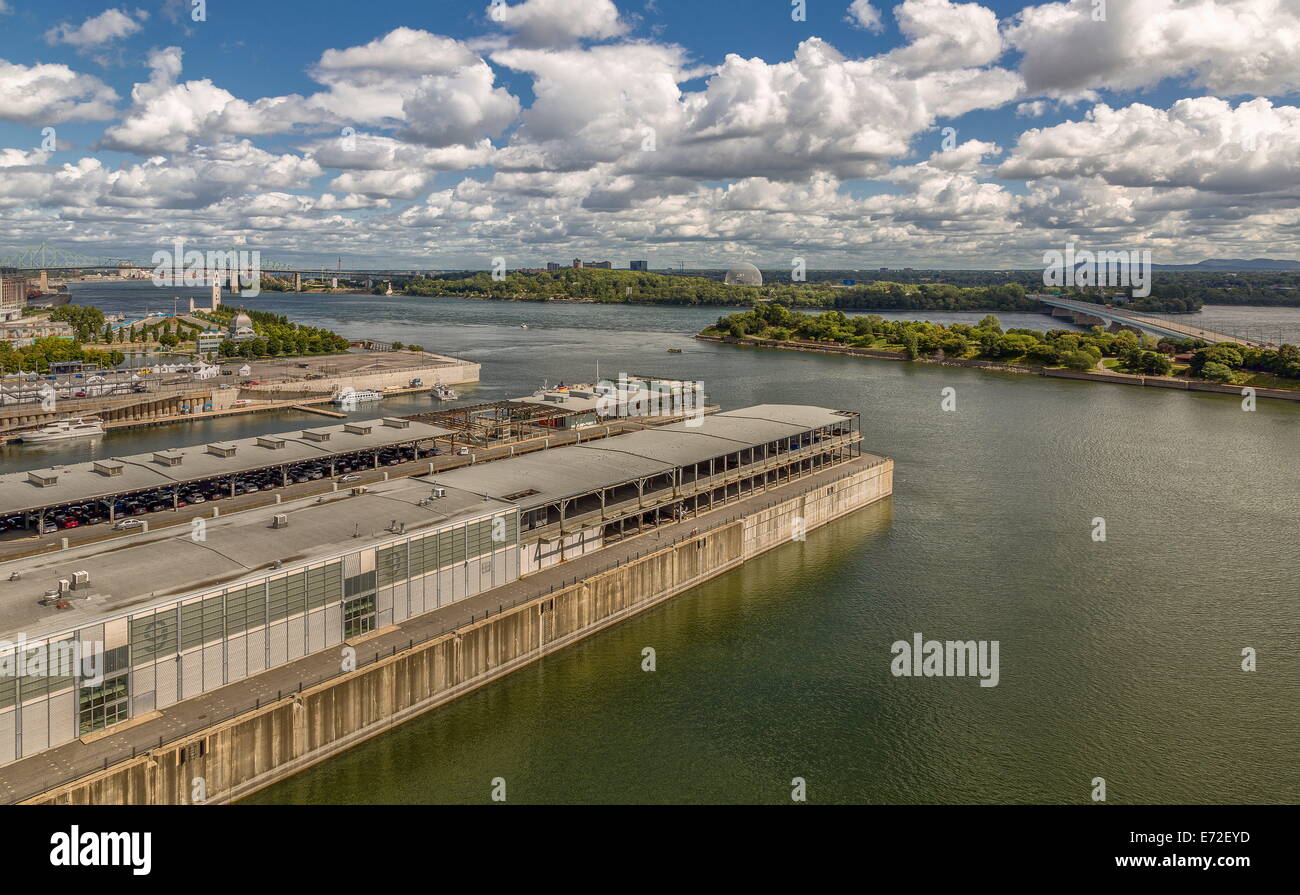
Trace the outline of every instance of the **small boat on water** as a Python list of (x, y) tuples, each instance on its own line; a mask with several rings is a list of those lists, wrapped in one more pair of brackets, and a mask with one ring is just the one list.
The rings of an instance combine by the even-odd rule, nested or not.
[(454, 389), (449, 386), (440, 384), (431, 389), (431, 393), (434, 398), (441, 401), (451, 401), (459, 399), (459, 395)]
[(18, 440), (26, 444), (36, 444), (62, 440), (103, 435), (104, 431), (100, 419), (91, 417), (75, 417), (57, 421), (37, 429), (18, 434)]
[(668, 353), (680, 354), (683, 353), (683, 349), (679, 348), (667, 348)]
[(382, 393), (374, 390), (356, 390), (349, 388), (342, 388), (334, 397), (330, 403), (336, 406), (349, 406), (361, 403), (366, 403), (380, 401), (384, 397)]

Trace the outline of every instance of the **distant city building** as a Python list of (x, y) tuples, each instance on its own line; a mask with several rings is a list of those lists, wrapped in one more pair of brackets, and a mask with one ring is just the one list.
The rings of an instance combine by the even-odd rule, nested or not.
[(588, 268), (605, 269), (612, 269), (612, 262), (608, 261), (602, 261), (598, 262), (586, 262), (584, 266)]
[(197, 335), (197, 348), (200, 353), (214, 353), (218, 351), (225, 338), (225, 334), (219, 329), (207, 329)]
[(641, 271), (643, 272), (648, 271), (648, 262), (643, 260), (634, 260), (630, 262), (630, 269), (633, 271)]
[(763, 281), (761, 273), (757, 267), (747, 262), (741, 262), (732, 267), (725, 276), (724, 281), (726, 285), (761, 286)]
[(230, 341), (238, 343), (255, 339), (256, 335), (251, 318), (245, 313), (241, 311), (235, 315), (230, 325), (227, 337)]
[(0, 268), (0, 311), (15, 309), (20, 310), (26, 306), (27, 300), (28, 280), (19, 276), (16, 268)]
[(573, 269), (582, 269), (584, 266), (583, 260), (574, 258), (572, 265)]
[(558, 263), (554, 262), (548, 262), (545, 268), (549, 271), (559, 270), (562, 266)]
[(74, 338), (75, 333), (71, 325), (65, 322), (51, 321), (47, 315), (23, 317), (21, 308), (0, 308), (0, 339), (14, 349), (30, 346), (36, 339), (48, 337)]

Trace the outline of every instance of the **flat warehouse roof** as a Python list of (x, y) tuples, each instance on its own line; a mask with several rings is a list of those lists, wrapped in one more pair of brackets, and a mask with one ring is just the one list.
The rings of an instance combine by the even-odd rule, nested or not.
[(523, 509), (530, 509), (649, 476), (668, 473), (680, 466), (688, 466), (826, 426), (851, 422), (849, 418), (830, 409), (789, 405), (762, 405), (752, 408), (713, 415), (607, 438), (585, 444), (562, 447), (510, 460), (461, 468), (431, 477), (431, 481), (517, 503)]
[[(335, 455), (451, 435), (452, 430), (411, 420), (402, 427), (387, 425), (381, 420), (367, 420), (293, 430), (288, 432), (213, 443), (235, 449), (230, 457), (210, 453), (206, 444), (161, 453), (180, 454), (180, 464), (170, 466), (155, 460), (155, 452), (111, 458), (122, 465), (119, 475), (105, 475), (96, 470), (94, 461), (32, 471), (57, 478), (55, 484), (33, 485), (27, 471), (0, 475), (0, 508), (12, 514), (50, 506), (87, 501), (125, 492), (151, 489), (269, 467), (323, 459)], [(328, 440), (314, 440), (302, 437), (303, 431), (328, 433)], [(281, 440), (283, 446), (275, 449), (258, 442)], [(370, 426), (368, 435), (347, 429)]]
[[(575, 446), (567, 446), (504, 460), (479, 464), (425, 477), (427, 481), (505, 500), (526, 509), (544, 505), (594, 490), (670, 471), (675, 465), (609, 451), (595, 451)], [(613, 436), (609, 441), (626, 436)]]
[[(30, 639), (95, 623), (101, 619), (208, 589), (228, 586), (242, 578), (265, 573), (277, 559), (287, 567), (365, 548), (400, 535), (387, 530), (394, 521), (404, 526), (403, 535), (412, 536), (451, 522), (466, 521), (515, 508), (479, 495), (448, 488), (445, 496), (420, 507), (419, 500), (432, 496), (429, 483), (406, 478), (370, 486), (368, 492), (354, 496), (346, 489), (322, 498), (309, 498), (207, 520), (203, 541), (194, 541), (191, 524), (133, 535), (0, 564), (0, 639), (14, 640), (20, 631)], [(89, 587), (64, 596), (73, 606), (68, 609), (41, 606), (38, 601), (62, 579), (72, 580), (74, 571), (89, 572)], [(283, 513), (289, 518), (286, 528), (272, 528), (273, 516)], [(18, 580), (8, 581), (10, 571), (20, 573)]]

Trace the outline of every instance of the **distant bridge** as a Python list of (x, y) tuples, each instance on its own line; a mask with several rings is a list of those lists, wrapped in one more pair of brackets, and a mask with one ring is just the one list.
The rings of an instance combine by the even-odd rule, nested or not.
[[(153, 261), (88, 255), (65, 249), (42, 244), (37, 246), (14, 250), (0, 255), (0, 268), (16, 268), (21, 274), (48, 273), (67, 273), (77, 271), (114, 271), (125, 269), (153, 270), (157, 265)], [(281, 262), (262, 257), (260, 263), (261, 272), (272, 276), (297, 275), (310, 278), (341, 278), (345, 279), (395, 277), (405, 278), (444, 272), (439, 270), (391, 269), (353, 269), (331, 268)], [(229, 247), (223, 250), (211, 250), (222, 254), (251, 250)], [(208, 251), (191, 245), (188, 250), (202, 252), (206, 259)], [(160, 246), (164, 250), (170, 250), (169, 246)]]
[(1110, 306), (1068, 299), (1059, 298), (1053, 295), (1036, 295), (1037, 299), (1051, 309), (1051, 314), (1056, 317), (1070, 317), (1078, 325), (1100, 325), (1114, 331), (1126, 330), (1149, 333), (1156, 336), (1177, 339), (1197, 339), (1210, 343), (1231, 343), (1261, 349), (1272, 349), (1279, 347), (1273, 343), (1250, 339), (1175, 322), (1164, 318), (1139, 314)]

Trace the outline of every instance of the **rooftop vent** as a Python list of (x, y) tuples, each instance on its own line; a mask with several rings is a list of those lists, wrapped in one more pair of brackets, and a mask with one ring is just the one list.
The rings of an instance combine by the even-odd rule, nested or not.
[(287, 444), (286, 440), (277, 436), (269, 435), (267, 436), (259, 436), (256, 442), (259, 446), (274, 450), (283, 449)]
[(568, 399), (568, 393), (547, 393), (544, 397), (544, 401), (555, 403), (566, 403)]
[(536, 495), (540, 493), (537, 489), (529, 489), (506, 495), (501, 498), (502, 500), (513, 501), (521, 499), (525, 497)]
[(46, 487), (56, 485), (58, 480), (58, 474), (52, 470), (46, 471), (37, 470), (28, 472), (28, 479), (29, 483), (42, 487)]
[(116, 460), (107, 459), (94, 461), (93, 467), (95, 471), (105, 476), (120, 476), (123, 472), (124, 468), (124, 464)]
[(183, 458), (182, 452), (175, 450), (156, 451), (153, 455), (154, 461), (162, 465), (172, 467), (181, 465)]
[(396, 417), (387, 417), (382, 419), (382, 424), (385, 426), (395, 428), (410, 428), (410, 420)]
[(331, 434), (328, 430), (318, 429), (305, 429), (302, 433), (303, 438), (310, 441), (323, 442), (330, 440)]
[(207, 447), (207, 453), (218, 457), (227, 458), (235, 456), (236, 450), (236, 445), (229, 442), (210, 443)]
[(288, 518), (287, 514), (280, 513), (273, 516), (273, 528), (278, 529), (286, 528), (288, 525)]
[(350, 423), (344, 424), (344, 431), (350, 434), (365, 435), (370, 435), (375, 425), (370, 422), (362, 422), (360, 423)]

